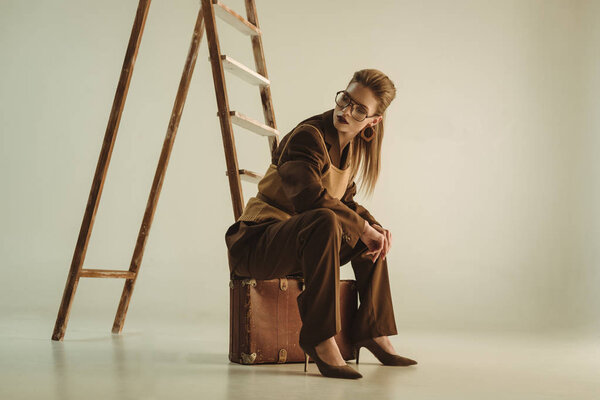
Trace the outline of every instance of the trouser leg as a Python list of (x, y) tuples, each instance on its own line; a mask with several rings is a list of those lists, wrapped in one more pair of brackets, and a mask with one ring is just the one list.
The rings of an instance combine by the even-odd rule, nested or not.
[(269, 279), (278, 278), (298, 272), (304, 274), (305, 288), (297, 300), (302, 323), (299, 340), (301, 344), (313, 345), (335, 335), (341, 328), (339, 305), (339, 274), (341, 237), (342, 229), (334, 212), (328, 209), (314, 209), (294, 216), (288, 220), (274, 223), (266, 228), (264, 233), (255, 244), (250, 253), (248, 266), (251, 276), (257, 279)]
[(380, 257), (374, 262), (365, 254), (369, 249), (360, 239), (353, 249), (345, 244), (341, 245), (341, 266), (350, 261), (354, 271), (360, 303), (359, 307), (352, 324), (351, 341), (356, 342), (369, 338), (381, 336), (388, 336), (397, 334), (388, 273), (387, 262)]

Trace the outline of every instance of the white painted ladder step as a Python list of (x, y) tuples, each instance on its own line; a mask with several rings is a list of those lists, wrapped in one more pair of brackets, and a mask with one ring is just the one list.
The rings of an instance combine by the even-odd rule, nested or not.
[(245, 65), (226, 55), (221, 55), (221, 59), (223, 63), (224, 68), (228, 71), (234, 74), (249, 83), (258, 86), (270, 86), (270, 81), (266, 78)]
[[(258, 184), (259, 182), (263, 177), (263, 175), (261, 175), (252, 171), (244, 169), (240, 169), (239, 171), (240, 177), (241, 180), (253, 183)], [(229, 175), (227, 171), (226, 172), (226, 176), (228, 176)]]
[(215, 15), (242, 33), (249, 36), (257, 36), (261, 35), (261, 31), (253, 24), (248, 21), (243, 17), (235, 12), (224, 4), (217, 0), (213, 0)]
[(242, 114), (236, 111), (230, 111), (231, 122), (234, 124), (260, 135), (269, 137), (274, 136), (279, 136), (279, 131), (271, 127), (261, 123)]

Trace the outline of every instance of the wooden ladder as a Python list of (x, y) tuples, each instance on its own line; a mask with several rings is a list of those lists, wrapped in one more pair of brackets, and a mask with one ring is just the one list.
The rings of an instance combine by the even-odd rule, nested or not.
[[(203, 33), (206, 32), (226, 162), (226, 175), (229, 181), (234, 216), (236, 220), (241, 215), (244, 205), (241, 179), (256, 183), (263, 177), (258, 173), (238, 168), (232, 123), (259, 135), (267, 137), (271, 151), (279, 144), (279, 135), (276, 126), (259, 24), (254, 0), (245, 0), (247, 19), (217, 0), (202, 0), (163, 145), (130, 265), (128, 270), (91, 269), (82, 267), (118, 129), (151, 0), (140, 0), (135, 18), (95, 173), (53, 333), (52, 340), (63, 340), (75, 292), (80, 278), (117, 278), (126, 280), (111, 332), (119, 334), (122, 330), (133, 290), (139, 271), (145, 247), (183, 109)], [(261, 123), (229, 108), (225, 79), (225, 70), (259, 87), (265, 123)], [(227, 55), (221, 54), (216, 24), (216, 17), (250, 37), (253, 49), (256, 72)]]

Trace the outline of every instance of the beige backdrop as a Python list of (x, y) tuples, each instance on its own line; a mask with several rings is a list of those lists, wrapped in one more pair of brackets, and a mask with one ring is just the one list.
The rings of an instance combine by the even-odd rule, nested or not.
[[(368, 66), (383, 70), (396, 84), (399, 94), (388, 110), (381, 179), (372, 199), (358, 198), (394, 235), (389, 259), (397, 322), (400, 327), (507, 329), (593, 328), (600, 325), (600, 251), (596, 245), (600, 226), (600, 170), (597, 157), (600, 147), (600, 77), (599, 1), (316, 1), (256, 0), (278, 125), (285, 134), (302, 119), (333, 107), (334, 93), (344, 87), (354, 71)], [(77, 238), (135, 12), (136, 0), (0, 1), (0, 81), (2, 266), (0, 284), (0, 314), (3, 318), (47, 318), (49, 338)], [(195, 321), (215, 320), (228, 329), (228, 271), (223, 234), (233, 220), (207, 47), (203, 42), (127, 321), (148, 318), (165, 324), (171, 319)], [(151, 6), (85, 265), (110, 269), (128, 267), (200, 3), (196, 0), (154, 0)], [(69, 327), (83, 329), (90, 317), (111, 327), (123, 281), (81, 280)], [(267, 140), (237, 129), (236, 142), (241, 167), (262, 172), (268, 165)], [(227, 76), (231, 107), (259, 120), (262, 115), (258, 91), (233, 76)], [(249, 39), (222, 23), (218, 26), (223, 52), (253, 66)], [(255, 193), (255, 186), (244, 183), (246, 200)], [(226, 2), (243, 15), (242, 0)], [(344, 267), (343, 277), (352, 277), (350, 265)]]

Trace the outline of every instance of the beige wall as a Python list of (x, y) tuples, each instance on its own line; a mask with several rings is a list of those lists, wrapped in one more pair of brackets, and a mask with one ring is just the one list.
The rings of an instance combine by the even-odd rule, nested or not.
[(565, 279), (566, 285), (564, 295), (571, 307), (570, 312), (577, 323), (587, 323), (596, 328), (600, 327), (600, 247), (597, 242), (600, 235), (600, 165), (598, 157), (600, 146), (600, 84), (600, 54), (598, 50), (600, 43), (600, 1), (584, 3), (580, 40), (583, 45), (583, 60), (577, 73), (581, 75), (583, 110), (581, 118), (580, 145), (575, 164), (577, 168), (573, 181), (577, 184), (575, 213), (572, 217), (575, 223), (571, 232), (574, 237), (574, 259), (572, 264), (565, 269)]
[[(600, 229), (598, 149), (600, 124), (596, 110), (600, 107), (598, 1), (314, 1), (292, 2), (257, 0), (278, 126), (285, 134), (300, 120), (333, 107), (333, 97), (357, 69), (373, 66), (387, 73), (397, 85), (399, 95), (388, 111), (382, 176), (372, 199), (359, 198), (393, 234), (394, 240), (389, 259), (398, 327), (519, 329), (593, 325), (600, 321), (597, 237)], [(50, 321), (55, 317), (83, 214), (137, 3), (132, 0), (37, 2), (5, 0), (0, 3), (0, 90), (2, 210), (2, 277), (0, 281), (0, 309), (3, 314), (42, 315)], [(228, 274), (223, 236), (232, 216), (211, 74), (203, 42), (130, 311), (130, 318), (217, 318), (226, 323), (228, 310)], [(108, 268), (128, 267), (182, 69), (199, 2), (188, 0), (153, 0), (85, 265)], [(76, 296), (71, 325), (82, 327), (86, 315), (111, 323), (122, 282), (83, 280)], [(269, 162), (266, 141), (241, 130), (235, 132), (241, 167), (263, 172)], [(231, 107), (258, 119), (261, 115), (257, 90), (228, 75)], [(252, 66), (249, 40), (227, 26), (219, 25), (223, 51)], [(243, 13), (242, 0), (226, 3)], [(343, 277), (352, 277), (350, 265), (343, 267)], [(246, 199), (257, 189), (247, 184)]]

